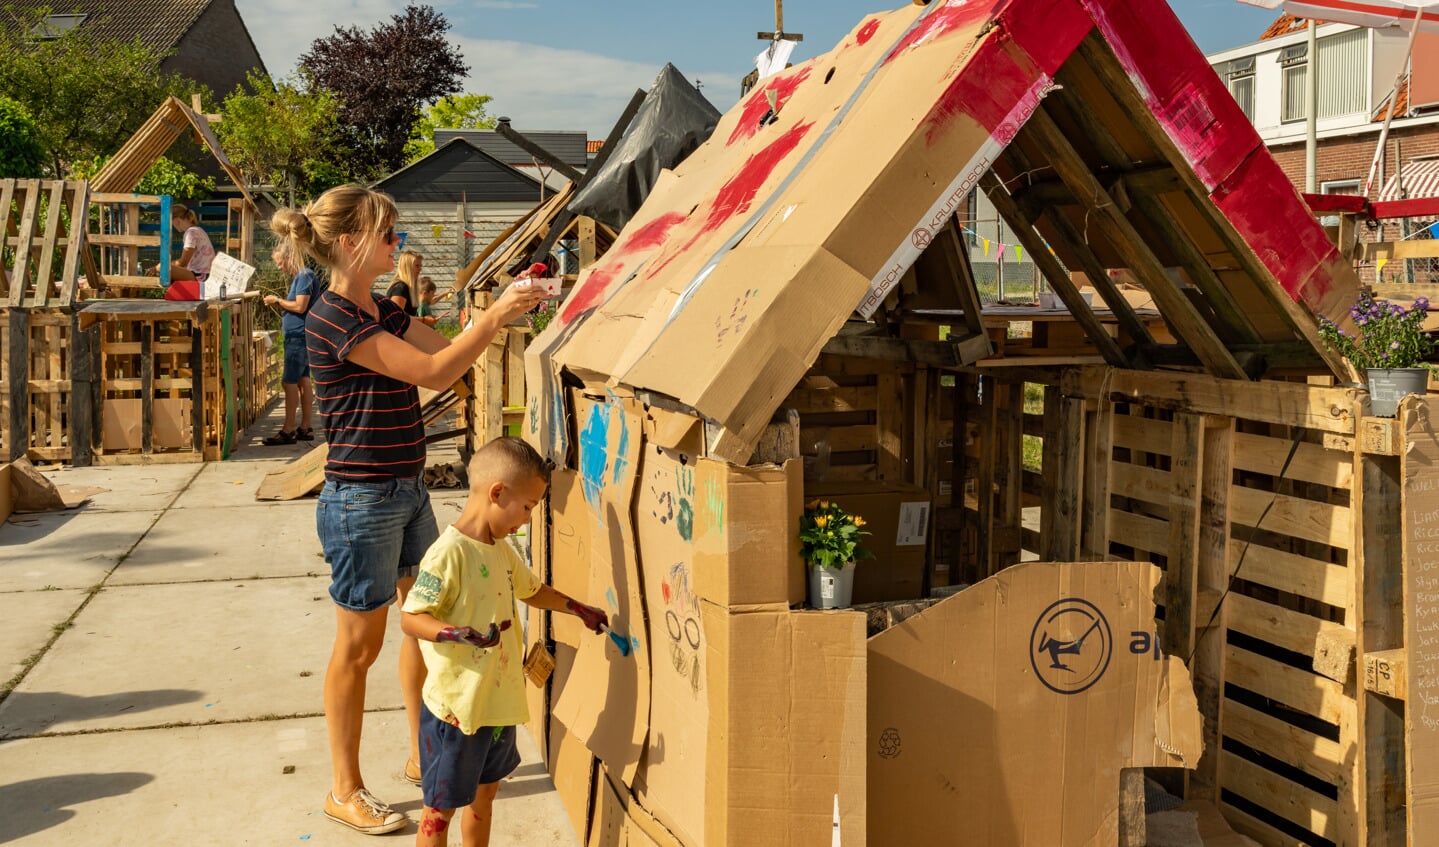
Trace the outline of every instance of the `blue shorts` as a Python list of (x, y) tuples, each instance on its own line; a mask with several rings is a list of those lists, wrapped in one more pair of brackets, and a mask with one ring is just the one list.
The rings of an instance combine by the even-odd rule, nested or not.
[(304, 330), (294, 333), (286, 333), (283, 342), (283, 361), (282, 384), (298, 384), (299, 380), (309, 376), (308, 354)]
[(385, 607), (396, 600), (397, 579), (414, 577), (425, 553), (438, 537), (437, 524), (422, 477), (378, 482), (340, 482), (326, 479), (317, 503), (317, 527), (324, 555), (332, 571), (331, 597), (338, 606), (352, 611), (367, 612)]
[(474, 735), (466, 735), (458, 728), (436, 717), (427, 705), (422, 704), (420, 710), (421, 783), (424, 805), (434, 809), (461, 809), (473, 803), (480, 785), (496, 783), (513, 772), (520, 763), (514, 727), (481, 727)]

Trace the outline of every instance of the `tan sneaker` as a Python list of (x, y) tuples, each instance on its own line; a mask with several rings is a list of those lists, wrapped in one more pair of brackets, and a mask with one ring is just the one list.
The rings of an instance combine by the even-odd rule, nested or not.
[(420, 764), (416, 761), (408, 758), (402, 772), (402, 776), (404, 780), (414, 785), (418, 786), (422, 784), (422, 774)]
[(404, 828), (408, 823), (408, 819), (403, 813), (393, 810), (373, 797), (367, 789), (359, 788), (343, 803), (339, 802), (332, 793), (327, 793), (324, 809), (325, 815), (330, 819), (364, 834), (384, 834)]

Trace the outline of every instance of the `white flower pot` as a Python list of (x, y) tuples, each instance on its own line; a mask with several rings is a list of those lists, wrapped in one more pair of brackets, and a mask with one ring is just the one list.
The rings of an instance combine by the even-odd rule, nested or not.
[(847, 608), (851, 605), (854, 571), (856, 566), (854, 561), (850, 561), (841, 568), (827, 568), (809, 564), (809, 604), (816, 609), (832, 609)]
[(1409, 394), (1425, 394), (1427, 391), (1429, 372), (1427, 368), (1414, 368), (1380, 369), (1371, 368), (1366, 369), (1372, 414), (1381, 417), (1395, 417), (1400, 399)]

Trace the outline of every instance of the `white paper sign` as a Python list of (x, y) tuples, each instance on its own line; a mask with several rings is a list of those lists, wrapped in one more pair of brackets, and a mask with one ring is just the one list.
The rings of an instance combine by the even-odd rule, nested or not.
[(758, 76), (761, 80), (778, 72), (784, 70), (798, 42), (786, 39), (782, 39), (773, 42), (756, 57), (756, 65)]
[(930, 508), (930, 503), (926, 501), (901, 503), (898, 530), (895, 545), (900, 546), (916, 546), (925, 544), (927, 537), (927, 526)]
[(250, 280), (256, 272), (256, 268), (240, 261), (224, 253), (217, 253), (213, 260), (209, 275), (203, 285), (203, 298), (209, 300), (241, 296), (247, 289)]

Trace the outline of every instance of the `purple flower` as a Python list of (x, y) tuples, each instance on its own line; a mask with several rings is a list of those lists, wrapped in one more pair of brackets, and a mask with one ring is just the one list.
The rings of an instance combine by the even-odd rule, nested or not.
[(1380, 358), (1386, 360), (1390, 357), (1389, 356), (1388, 352), (1384, 352), (1380, 354)]
[(1398, 350), (1400, 346), (1399, 341), (1395, 340), (1397, 341), (1392, 342), (1390, 346), (1390, 350)]
[(1422, 296), (1415, 298), (1413, 304), (1414, 308), (1420, 310), (1428, 310), (1430, 303), (1429, 298)]

